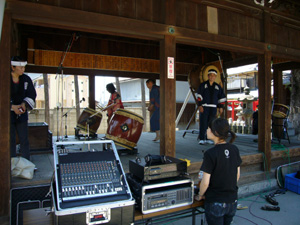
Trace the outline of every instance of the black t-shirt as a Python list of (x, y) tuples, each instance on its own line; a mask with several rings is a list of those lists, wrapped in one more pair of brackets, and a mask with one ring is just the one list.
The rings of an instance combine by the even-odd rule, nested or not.
[(227, 143), (225, 144), (219, 144), (208, 150), (204, 153), (204, 157), (202, 165), (200, 170), (207, 173), (211, 175), (210, 179), (210, 183), (208, 188), (205, 194), (205, 202), (220, 202), (231, 203), (237, 200), (237, 193), (238, 189), (237, 184), (237, 168), (241, 165), (242, 161), (240, 157), (239, 151), (237, 147), (232, 144)]

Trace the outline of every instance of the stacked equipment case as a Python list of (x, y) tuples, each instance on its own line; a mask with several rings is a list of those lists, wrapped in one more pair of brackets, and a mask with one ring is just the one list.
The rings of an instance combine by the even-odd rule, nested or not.
[[(98, 140), (100, 141), (74, 142), (58, 142), (54, 144), (54, 158), (55, 178), (51, 184), (52, 191), (53, 211), (55, 214), (55, 224), (86, 224), (90, 225), (97, 224), (122, 225), (134, 224), (134, 207), (135, 201), (133, 198), (124, 173), (114, 142), (110, 140)], [(104, 146), (109, 144), (111, 147), (108, 151)]]

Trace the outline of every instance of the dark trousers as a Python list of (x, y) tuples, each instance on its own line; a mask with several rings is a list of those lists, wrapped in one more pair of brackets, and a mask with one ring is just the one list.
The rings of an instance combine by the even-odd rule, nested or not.
[(217, 112), (217, 108), (215, 107), (203, 107), (204, 109), (203, 113), (200, 113), (200, 117), (199, 121), (200, 121), (199, 127), (200, 125), (199, 135), (199, 139), (201, 140), (205, 140), (206, 138), (206, 132), (208, 127), (209, 121), (213, 120), (216, 116)]
[(18, 136), (20, 144), (20, 148), (22, 157), (27, 159), (30, 160), (30, 153), (28, 137), (28, 121), (23, 121), (25, 122), (14, 122), (16, 123), (11, 122), (10, 133), (10, 143), (11, 157), (16, 157), (16, 134), (17, 132)]
[(230, 225), (236, 212), (237, 206), (237, 202), (233, 202), (235, 203), (205, 203), (205, 214), (206, 220), (208, 225)]
[(156, 132), (154, 131), (159, 131), (160, 129), (160, 111), (159, 109), (155, 109), (155, 110), (152, 115), (150, 119), (150, 130)]

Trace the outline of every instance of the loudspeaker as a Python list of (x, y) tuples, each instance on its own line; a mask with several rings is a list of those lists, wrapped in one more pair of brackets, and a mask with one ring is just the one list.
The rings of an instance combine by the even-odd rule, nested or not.
[(10, 224), (13, 225), (23, 225), (23, 210), (33, 209), (38, 208), (51, 207), (51, 196), (46, 194), (50, 193), (49, 192), (50, 188), (50, 184), (48, 185), (30, 186), (24, 187), (20, 187), (11, 189), (11, 193), (10, 197), (11, 197), (10, 220)]

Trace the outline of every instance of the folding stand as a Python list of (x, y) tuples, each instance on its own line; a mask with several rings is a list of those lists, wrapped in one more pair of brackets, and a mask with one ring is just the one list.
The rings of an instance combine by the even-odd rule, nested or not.
[[(133, 149), (124, 148), (123, 146), (120, 147), (123, 147), (123, 148), (117, 148), (117, 151), (119, 155), (121, 154), (136, 155), (138, 154), (138, 150), (137, 147), (131, 148)], [(111, 149), (111, 145), (108, 143), (103, 145), (103, 150), (106, 151), (110, 150)], [(104, 135), (104, 137), (100, 138), (100, 140), (109, 140), (111, 139), (107, 139)], [(116, 146), (117, 145), (120, 146), (120, 145), (117, 144), (119, 143), (114, 142)]]
[[(74, 128), (75, 130), (75, 138), (79, 140), (82, 138), (89, 140), (97, 139), (97, 134), (95, 133), (90, 133), (88, 130), (88, 134), (80, 134), (80, 129), (76, 127)], [(87, 126), (89, 127), (89, 125)], [(89, 130), (89, 128), (87, 129)]]
[[(289, 143), (290, 145), (290, 141), (288, 133), (288, 128), (287, 121), (289, 113), (289, 108), (286, 106), (282, 104), (277, 103), (273, 103), (272, 110), (272, 133), (274, 137), (278, 139), (280, 145), (281, 141), (281, 139), (287, 139)], [(285, 136), (286, 133), (287, 138)]]
[[(196, 105), (196, 107), (193, 113), (191, 118), (190, 119), (183, 135), (184, 138), (186, 133), (187, 133), (191, 123), (194, 119), (198, 110), (197, 103), (197, 99), (195, 93), (195, 92), (190, 86), (190, 91), (188, 92), (191, 92), (194, 98)], [(200, 131), (194, 129), (188, 132), (195, 134), (198, 134), (199, 132)], [(186, 101), (189, 99), (184, 100)]]
[[(290, 145), (290, 139), (289, 139), (287, 123), (287, 118), (281, 118), (273, 117), (272, 115), (272, 133), (274, 136), (274, 137), (278, 139), (279, 144), (281, 144), (281, 139), (287, 139)], [(285, 137), (285, 133), (286, 135), (288, 137)]]

